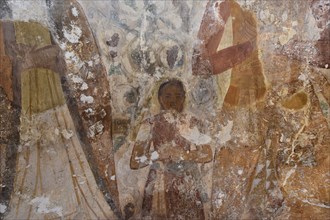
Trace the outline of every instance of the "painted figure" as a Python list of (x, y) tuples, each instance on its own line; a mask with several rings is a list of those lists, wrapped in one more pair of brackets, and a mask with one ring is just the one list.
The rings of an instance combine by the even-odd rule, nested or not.
[[(48, 29), (36, 22), (7, 21), (1, 25), (5, 43), (2, 51), (8, 54), (13, 64), (13, 72), (1, 71), (1, 77), (5, 78), (4, 88), (9, 97), (20, 109), (20, 133), (19, 140), (20, 144), (17, 151), (16, 172), (9, 207), (5, 215), (5, 219), (34, 219), (77, 218), (81, 219), (108, 218), (116, 218), (114, 214), (97, 185), (91, 169), (85, 155), (63, 93), (60, 75), (66, 71), (66, 66), (63, 62), (63, 56), (60, 49), (54, 42)], [(13, 94), (9, 92), (13, 88)]]
[(151, 165), (144, 192), (144, 197), (142, 205), (142, 214), (144, 217), (149, 216), (157, 218), (175, 218), (204, 219), (203, 201), (202, 194), (202, 182), (198, 168), (198, 164), (211, 162), (212, 156), (212, 152), (209, 145), (210, 137), (200, 132), (198, 120), (183, 111), (185, 99), (185, 91), (182, 82), (175, 79), (171, 79), (161, 84), (158, 93), (158, 98), (161, 108), (161, 112), (153, 117), (146, 120), (140, 129), (137, 138), (132, 154), (130, 165), (132, 169), (139, 169)]
[[(219, 121), (222, 126), (230, 131), (231, 136), (228, 141), (221, 140), (221, 144), (217, 148), (214, 159), (212, 189), (212, 218), (236, 219), (241, 218), (251, 219), (260, 216), (267, 216), (266, 212), (281, 203), (281, 195), (277, 194), (279, 187), (276, 181), (275, 167), (273, 157), (273, 152), (262, 137), (266, 135), (261, 118), (264, 107), (264, 97), (266, 93), (266, 85), (257, 45), (257, 20), (250, 11), (242, 9), (236, 1), (231, 0), (223, 1), (208, 1), (198, 35), (198, 41), (194, 51), (192, 69), (194, 75), (217, 75), (219, 85), (224, 92), (223, 97), (223, 106), (219, 115)], [(220, 77), (225, 76), (230, 80), (229, 85), (224, 83), (225, 79)], [(265, 206), (259, 206), (262, 202)]]
[[(211, 1), (207, 4), (205, 13), (202, 20), (198, 35), (198, 41), (194, 50), (192, 68), (193, 74), (198, 75), (211, 75), (220, 74), (231, 69), (231, 81), (225, 99), (225, 103), (234, 106), (246, 106), (263, 98), (266, 88), (262, 71), (261, 63), (258, 57), (257, 42), (257, 30), (256, 21), (253, 15), (249, 12), (242, 9), (239, 4), (232, 0), (226, 0), (220, 3)], [(225, 33), (230, 36), (224, 36)]]

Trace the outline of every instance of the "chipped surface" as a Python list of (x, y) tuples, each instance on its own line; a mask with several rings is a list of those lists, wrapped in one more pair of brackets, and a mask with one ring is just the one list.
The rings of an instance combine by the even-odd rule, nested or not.
[(127, 0), (123, 1), (45, 0), (3, 0), (0, 6), (0, 158), (0, 217), (7, 219), (17, 218), (138, 219), (164, 218), (193, 219), (327, 219), (330, 214), (330, 156), (330, 71), (329, 35), (330, 6), (328, 0), (286, 0), (152, 1)]

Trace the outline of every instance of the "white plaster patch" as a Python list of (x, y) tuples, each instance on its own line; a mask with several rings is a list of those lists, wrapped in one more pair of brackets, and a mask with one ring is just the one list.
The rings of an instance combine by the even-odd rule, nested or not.
[(63, 216), (62, 211), (63, 213), (63, 208), (59, 206), (55, 206), (51, 204), (49, 198), (47, 197), (41, 196), (43, 197), (37, 197), (32, 200), (31, 200), (30, 204), (33, 204), (37, 206), (36, 209), (37, 213), (45, 214), (50, 213), (56, 213), (57, 215), (62, 217)]
[(281, 136), (279, 142), (282, 143), (285, 141), (285, 137), (283, 133), (281, 133)]
[(102, 119), (108, 114), (106, 112), (103, 108), (100, 112), (100, 115)]
[[(141, 26), (140, 33), (145, 33), (147, 32), (147, 25), (148, 27), (147, 21), (147, 17), (146, 13), (143, 13), (142, 21)], [(142, 34), (140, 36), (140, 43), (141, 51), (146, 51), (147, 49), (148, 48), (144, 45), (146, 44), (144, 35)], [(142, 62), (146, 62), (143, 58)], [(142, 64), (141, 66), (141, 72), (142, 70)]]
[(266, 178), (267, 178), (271, 175), (272, 171), (272, 169), (266, 169)]
[(296, 170), (297, 164), (295, 167), (288, 171), (283, 182), (283, 186), (285, 186), (287, 182), (287, 181)]
[(92, 67), (93, 65), (93, 61), (88, 61), (87, 63), (89, 67)]
[(84, 111), (88, 114), (94, 115), (95, 111), (91, 108), (86, 109)]
[(296, 35), (297, 31), (291, 28), (289, 28), (283, 27), (283, 32), (284, 32), (283, 34), (279, 36), (279, 41), (281, 45), (284, 45), (291, 40), (294, 35)]
[(282, 20), (283, 22), (287, 20), (288, 18), (288, 13), (285, 11), (282, 15)]
[(231, 140), (231, 133), (233, 126), (233, 121), (229, 121), (227, 125), (226, 126), (222, 126), (221, 130), (219, 132), (216, 136), (219, 140), (220, 142), (220, 144), (224, 144), (228, 141)]
[(114, 181), (116, 178), (116, 176), (114, 175), (109, 178)]
[[(29, 1), (25, 0), (9, 0), (8, 3), (12, 11), (12, 19), (14, 20), (27, 21), (27, 22), (33, 20), (38, 22), (42, 24), (47, 27), (48, 25), (48, 21), (47, 10), (46, 1), (40, 0)], [(2, 4), (2, 0), (1, 2), (0, 4)]]
[(87, 83), (83, 82), (80, 88), (81, 91), (87, 90), (88, 88), (88, 87)]
[(226, 196), (226, 194), (224, 192), (220, 191), (216, 194), (216, 198), (214, 202), (214, 203), (217, 209), (219, 209), (222, 205)]
[(257, 178), (253, 180), (251, 191), (257, 187), (257, 186), (261, 181), (261, 179)]
[(300, 81), (307, 81), (307, 76), (305, 74), (301, 73), (298, 78)]
[(73, 16), (78, 17), (79, 13), (79, 12), (76, 7), (73, 7), (71, 10)]
[(139, 162), (140, 163), (144, 163), (149, 159), (144, 155), (140, 157), (135, 157), (135, 160)]
[(82, 78), (81, 77), (76, 75), (71, 74), (68, 76), (71, 76), (71, 79), (73, 82), (78, 84), (79, 82), (79, 84), (84, 82)]
[(0, 203), (0, 213), (2, 214), (6, 212), (7, 208), (7, 206), (3, 204)]
[(241, 169), (240, 170), (239, 169), (237, 173), (239, 174), (237, 175), (242, 175), (243, 174), (243, 170)]
[(256, 175), (259, 174), (264, 167), (264, 165), (262, 164), (258, 164), (256, 168)]
[(164, 114), (164, 117), (169, 124), (170, 122), (170, 124), (175, 122), (175, 121), (174, 117), (172, 113), (168, 113)]
[(192, 143), (198, 145), (206, 144), (210, 143), (212, 139), (208, 135), (200, 133), (200, 132), (197, 127), (198, 126), (193, 127), (192, 129), (187, 126), (179, 126), (179, 131), (180, 135)]
[(99, 55), (97, 54), (96, 54), (92, 57), (92, 61), (93, 60), (95, 65), (98, 65), (99, 64), (101, 60)]
[(64, 36), (69, 42), (73, 44), (78, 43), (80, 38), (82, 34), (82, 30), (77, 26), (73, 24), (71, 24), (71, 29), (65, 28), (63, 28), (63, 32)]
[(66, 59), (72, 59), (75, 55), (75, 53), (74, 52), (66, 51), (64, 55)]
[(67, 46), (66, 43), (62, 42), (60, 44), (59, 42), (59, 47), (64, 51), (66, 51)]
[(82, 103), (86, 103), (90, 104), (94, 102), (94, 98), (91, 96), (87, 96), (83, 94), (81, 94), (80, 99), (80, 101), (84, 102)]
[(328, 205), (324, 205), (326, 204), (312, 202), (306, 199), (302, 199), (304, 200), (300, 200), (303, 202), (309, 204), (313, 206), (317, 206), (318, 207), (330, 209), (330, 206)]
[(155, 152), (152, 152), (151, 156), (151, 160), (153, 160), (153, 161), (158, 159), (159, 157), (159, 155), (157, 151), (153, 151)]
[(102, 121), (99, 121), (97, 122), (93, 125), (89, 127), (89, 133), (88, 131), (89, 137), (93, 137), (92, 138), (96, 136), (94, 135), (101, 134), (103, 133), (104, 125), (103, 126)]
[(78, 58), (74, 52), (66, 51), (64, 55), (66, 60), (70, 63), (71, 61), (71, 63), (75, 63), (77, 64), (79, 63), (79, 59)]
[(64, 130), (61, 132), (64, 138), (66, 139), (70, 139), (73, 135), (73, 131), (69, 130), (65, 130), (67, 129)]
[(156, 61), (156, 57), (154, 52), (150, 52), (149, 55), (149, 63), (155, 63)]

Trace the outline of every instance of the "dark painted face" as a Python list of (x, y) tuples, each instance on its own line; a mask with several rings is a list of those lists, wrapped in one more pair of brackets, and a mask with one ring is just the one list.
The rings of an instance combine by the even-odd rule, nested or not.
[(159, 101), (161, 105), (162, 109), (167, 110), (175, 110), (178, 112), (182, 112), (185, 99), (185, 93), (182, 87), (178, 85), (169, 83), (169, 84), (164, 86), (161, 90), (159, 96)]

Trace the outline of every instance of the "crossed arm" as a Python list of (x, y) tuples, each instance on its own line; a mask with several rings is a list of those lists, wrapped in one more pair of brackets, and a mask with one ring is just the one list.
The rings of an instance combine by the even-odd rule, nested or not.
[[(179, 146), (167, 145), (166, 147), (162, 147), (156, 154), (158, 158), (153, 160), (166, 161), (180, 161), (180, 160), (196, 162), (197, 163), (206, 163), (212, 161), (212, 151), (210, 145), (202, 145), (196, 146), (196, 150), (185, 150)], [(152, 159), (152, 153), (150, 153), (150, 142), (141, 142), (135, 144), (133, 150), (130, 162), (131, 169), (137, 169), (145, 167), (149, 164)]]
[[(227, 70), (244, 61), (256, 48), (256, 41), (246, 41), (226, 48), (219, 51), (217, 49), (223, 36), (225, 25), (227, 22), (232, 10), (233, 4), (230, 0), (214, 4), (210, 1), (208, 2), (205, 13), (203, 17), (198, 35), (200, 42), (194, 49), (192, 68), (194, 75), (201, 75), (218, 74)], [(212, 6), (218, 9), (214, 12), (219, 14), (217, 15), (213, 14)], [(223, 20), (222, 24), (217, 17), (218, 15)]]

